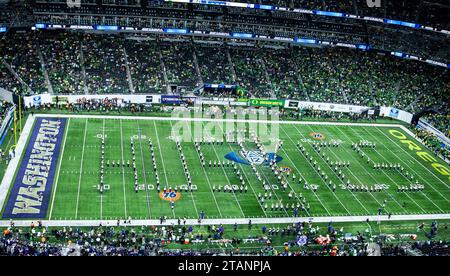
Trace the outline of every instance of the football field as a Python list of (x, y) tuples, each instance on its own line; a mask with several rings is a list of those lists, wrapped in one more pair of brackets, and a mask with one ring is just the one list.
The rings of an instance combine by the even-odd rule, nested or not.
[[(386, 215), (450, 214), (449, 166), (407, 133), (406, 129), (396, 125), (283, 122), (279, 124), (279, 138), (283, 146), (260, 151), (254, 136), (247, 128), (236, 130), (245, 133), (246, 138), (241, 144), (223, 139), (212, 142), (207, 138), (196, 146), (193, 140), (180, 142), (179, 148), (171, 130), (177, 122), (166, 118), (140, 118), (88, 116), (71, 116), (51, 117), (58, 125), (47, 125), (46, 116), (42, 115), (41, 121), (34, 121), (20, 160), (12, 175), (2, 209), (2, 219), (42, 219), (63, 221), (86, 220), (113, 220), (129, 218), (139, 220), (166, 218), (171, 219), (196, 219), (203, 213), (206, 219), (313, 217), (328, 217)], [(39, 135), (54, 126), (56, 139), (48, 142), (53, 155), (49, 157), (39, 156), (37, 141), (46, 141)], [(276, 165), (268, 165), (264, 153), (272, 153), (277, 159)], [(103, 184), (101, 193), (100, 188), (102, 170), (102, 141), (104, 141)], [(187, 172), (181, 161), (184, 155)]]

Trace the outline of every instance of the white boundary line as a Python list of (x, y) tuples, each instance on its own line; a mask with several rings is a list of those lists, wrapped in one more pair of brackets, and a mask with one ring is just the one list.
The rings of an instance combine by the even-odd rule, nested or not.
[[(301, 222), (324, 223), (335, 222), (333, 223), (356, 222), (366, 222), (368, 220), (373, 222), (384, 221), (384, 222), (391, 221), (411, 221), (434, 220), (450, 220), (450, 214), (434, 214), (432, 215), (392, 215), (390, 219), (388, 216), (343, 216), (321, 217), (273, 218), (247, 218), (225, 219), (205, 219), (199, 223), (198, 219), (187, 219), (186, 221), (187, 225), (217, 225), (222, 224), (226, 225), (239, 224), (248, 224), (250, 219), (253, 224), (289, 224)], [(65, 226), (80, 227), (99, 226), (100, 224), (103, 226), (117, 226), (117, 220), (52, 220), (50, 221), (46, 220), (42, 222), (44, 226), (55, 227), (61, 227)], [(177, 219), (169, 219), (161, 224), (160, 220), (133, 220), (128, 224), (124, 224), (120, 221), (120, 226), (130, 226), (177, 225), (178, 221)], [(14, 221), (15, 227), (29, 227), (33, 221), (31, 220), (18, 220)], [(0, 221), (0, 227), (10, 227), (10, 221)]]
[(140, 120), (163, 121), (176, 121), (219, 122), (227, 122), (248, 123), (271, 124), (288, 124), (307, 125), (311, 125), (354, 126), (361, 126), (365, 127), (369, 126), (376, 127), (396, 127), (400, 128), (405, 129), (403, 125), (397, 124), (387, 124), (365, 123), (320, 122), (310, 121), (281, 121), (259, 120), (233, 119), (221, 119), (199, 118), (188, 118), (182, 117), (178, 118), (166, 117), (155, 117), (133, 116), (94, 115), (85, 115), (63, 114), (35, 114), (34, 117), (63, 118), (69, 118), (92, 119), (111, 119), (134, 120)]
[(15, 172), (19, 165), (19, 161), (20, 161), (27, 142), (27, 140), (31, 132), (34, 121), (36, 117), (34, 116), (29, 116), (26, 122), (21, 135), (19, 138), (15, 151), (16, 153), (14, 158), (10, 161), (2, 181), (0, 185), (0, 210), (3, 210), (4, 204), (9, 191), (14, 179)]
[(84, 135), (83, 146), (82, 150), (82, 154), (80, 164), (80, 170), (78, 187), (77, 198), (75, 214), (75, 218), (79, 217), (78, 216), (79, 199), (80, 195), (81, 183), (83, 167), (84, 159), (85, 146), (87, 131), (88, 120), (86, 120)]
[(55, 180), (55, 184), (54, 191), (53, 191), (51, 204), (49, 212), (49, 219), (51, 220), (53, 209), (54, 203), (56, 196), (57, 188), (59, 180), (60, 172), (61, 165), (63, 161), (64, 155), (65, 146), (69, 129), (70, 125), (70, 118), (68, 118), (66, 127), (65, 128), (65, 134), (63, 140), (61, 156), (59, 157), (58, 155), (59, 161), (59, 162), (56, 179)]
[[(196, 118), (147, 117), (128, 116), (79, 115), (63, 114), (36, 114), (33, 116), (29, 116), (19, 139), (16, 151), (16, 157), (11, 160), (0, 185), (0, 207), (3, 208), (4, 203), (14, 177), (15, 172), (22, 155), (35, 118), (40, 117), (56, 118), (107, 119), (134, 120), (173, 121), (188, 121), (211, 122), (230, 122), (283, 124), (306, 125), (317, 125), (378, 127), (396, 127), (401, 129), (413, 137), (415, 137), (412, 132), (402, 125), (398, 124), (349, 123), (327, 122), (320, 122), (308, 121), (310, 122), (295, 121), (239, 120)], [(450, 219), (450, 214), (434, 214), (430, 215), (394, 215), (389, 219), (385, 216), (360, 216), (326, 217), (304, 218), (303, 221), (324, 222), (334, 221), (335, 222), (364, 222), (368, 219), (373, 220), (388, 221), (417, 220)], [(102, 225), (116, 225), (118, 220), (107, 220), (103, 221), (95, 220), (66, 220), (64, 221), (44, 221), (46, 226), (96, 226), (102, 223)], [(302, 221), (302, 218), (250, 218), (254, 224), (281, 223), (292, 223)], [(244, 224), (248, 223), (249, 218), (245, 219), (232, 219), (204, 220), (202, 224), (233, 224), (235, 223)], [(131, 226), (150, 225), (156, 225), (160, 224), (160, 220), (133, 220)], [(29, 226), (32, 221), (22, 220), (16, 222), (16, 226)], [(177, 220), (166, 220), (165, 225), (173, 225), (177, 223)], [(0, 226), (4, 227), (9, 225), (9, 221), (0, 220)], [(191, 224), (199, 223), (197, 220), (186, 220)]]

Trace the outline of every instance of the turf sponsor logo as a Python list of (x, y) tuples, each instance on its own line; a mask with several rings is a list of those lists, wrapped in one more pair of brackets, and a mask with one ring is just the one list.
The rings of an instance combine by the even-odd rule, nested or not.
[(293, 172), (292, 168), (291, 168), (287, 166), (282, 166), (281, 168), (280, 166), (281, 171), (285, 173), (291, 173)]
[(12, 218), (45, 218), (47, 211), (52, 189), (60, 149), (66, 122), (66, 119), (60, 118), (37, 118), (26, 150), (21, 163), (3, 214), (3, 219)]
[(450, 180), (450, 170), (448, 167), (441, 164), (431, 155), (414, 142), (408, 139), (406, 135), (399, 131), (394, 129), (392, 129), (388, 131), (392, 136), (398, 139), (403, 144), (407, 145), (409, 150), (415, 152), (418, 157), (419, 157), (426, 162), (431, 164), (431, 167), (440, 174), (449, 178), (447, 179)]
[(261, 151), (240, 151), (239, 153), (233, 152), (228, 153), (225, 157), (226, 159), (240, 164), (249, 165), (268, 166), (270, 165), (270, 161), (268, 160), (273, 160), (277, 163), (282, 162), (283, 158), (275, 153), (267, 153), (266, 158)]
[(181, 197), (181, 193), (179, 192), (170, 191), (165, 192), (163, 191), (159, 193), (159, 195), (160, 199), (168, 201), (178, 201)]
[(316, 140), (323, 140), (327, 137), (324, 134), (315, 132), (311, 132), (310, 134), (309, 132), (309, 136)]

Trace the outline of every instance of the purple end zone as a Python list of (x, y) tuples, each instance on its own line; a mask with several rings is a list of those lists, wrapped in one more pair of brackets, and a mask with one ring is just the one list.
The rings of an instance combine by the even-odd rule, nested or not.
[(28, 218), (41, 219), (46, 217), (56, 170), (66, 122), (66, 118), (37, 118), (27, 147), (22, 160), (5, 208), (3, 215), (3, 219)]

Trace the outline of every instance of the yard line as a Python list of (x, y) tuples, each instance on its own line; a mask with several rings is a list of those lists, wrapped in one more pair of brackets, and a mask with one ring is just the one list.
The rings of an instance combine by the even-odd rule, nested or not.
[(139, 124), (139, 121), (136, 121), (138, 126), (138, 137), (140, 148), (141, 154), (141, 158), (143, 171), (145, 188), (147, 201), (147, 206), (149, 214), (149, 218), (151, 219), (151, 211), (149, 197), (148, 185), (146, 175), (147, 173), (145, 169), (145, 163), (142, 146), (141, 131)]
[[(368, 210), (357, 197), (351, 190), (348, 190), (363, 208), (366, 212), (370, 214), (370, 210), (369, 212)], [(333, 174), (337, 176), (337, 179), (345, 185), (344, 181), (340, 178), (332, 168), (330, 168), (330, 170)], [(322, 161), (328, 166), (323, 157), (314, 149), (313, 149), (317, 154)], [(352, 175), (361, 183), (359, 184), (363, 184), (359, 179), (352, 171), (353, 170), (349, 170)], [(305, 138), (304, 136), (294, 124), (294, 127), (299, 134), (302, 135), (303, 138)], [(375, 199), (375, 201), (381, 206), (380, 202), (374, 197), (372, 193), (368, 193)], [(332, 154), (336, 157), (337, 157), (334, 153), (333, 151)], [(310, 126), (308, 124), (308, 128), (309, 128), (312, 130)]]
[[(376, 126), (376, 129), (380, 132), (392, 142), (403, 151), (405, 152), (415, 160), (416, 160), (412, 155), (397, 143), (394, 141), (387, 135), (379, 129)], [(444, 184), (446, 188), (450, 188), (445, 182), (438, 177), (431, 171), (425, 166), (422, 164), (420, 160), (416, 162), (421, 165), (424, 168), (433, 176), (439, 181)], [(449, 202), (450, 202), (449, 200), (438, 191), (431, 185), (430, 186), (444, 198)], [(422, 180), (424, 179), (420, 176), (422, 179)], [(409, 165), (408, 167), (410, 168)]]
[(69, 130), (70, 122), (70, 118), (68, 118), (66, 128), (65, 126), (65, 131), (62, 148), (61, 157), (59, 161), (56, 178), (54, 191), (53, 194), (50, 210), (49, 216), (49, 220), (51, 220), (53, 210), (54, 202), (56, 195), (60, 172), (62, 161), (64, 157), (64, 153), (67, 136), (67, 134)]
[[(253, 186), (249, 180), (249, 179), (243, 168), (242, 164), (238, 164), (240, 168), (241, 169), (243, 174), (247, 181), (248, 185), (251, 189), (253, 194), (257, 200), (258, 203), (261, 209), (267, 218), (267, 214), (262, 205), (263, 204), (259, 202), (258, 198), (254, 189)], [(229, 141), (225, 141), (225, 142), (231, 150), (233, 150), (231, 146), (228, 142)], [(222, 126), (219, 123), (218, 125), (220, 128), (221, 132), (223, 132)]]
[[(365, 167), (361, 164), (359, 162), (353, 155), (353, 153), (350, 154), (350, 155), (352, 159), (356, 161), (356, 164), (360, 165), (364, 170), (372, 179), (376, 181), (374, 177), (369, 173)], [(402, 208), (406, 211), (406, 210), (391, 194), (387, 192), (388, 195)], [(353, 172), (353, 170), (349, 170), (350, 174), (354, 176), (360, 183), (360, 184), (364, 184)], [(350, 137), (347, 135), (337, 127), (336, 127), (343, 135), (347, 137), (348, 140), (351, 141)], [(382, 205), (375, 197), (373, 194), (374, 193), (369, 193), (375, 200), (378, 204)], [(335, 152), (331, 151), (333, 150), (327, 150), (330, 152), (336, 157), (338, 157)], [(396, 182), (394, 181), (383, 171), (390, 179), (394, 184)], [(421, 206), (420, 206), (415, 202), (418, 207), (422, 209)], [(387, 210), (389, 209), (385, 208), (387, 212)], [(387, 213), (391, 213), (393, 212), (389, 212)], [(333, 172), (336, 174), (334, 171)]]
[[(300, 172), (297, 166), (296, 165), (285, 150), (282, 147), (282, 150), (293, 165), (294, 166), (296, 170), (298, 175), (304, 179), (305, 179)], [(311, 190), (319, 202), (325, 210), (329, 216), (331, 214), (327, 208), (326, 207), (321, 200), (313, 190)]]
[[(273, 187), (270, 180), (268, 178), (265, 172), (261, 169), (259, 170), (267, 181), (267, 185), (269, 185), (270, 189), (273, 193), (275, 197), (276, 197), (278, 202), (282, 202), (282, 197), (280, 201), (280, 198), (276, 192), (273, 188)], [(283, 208), (284, 213), (289, 217), (289, 213), (287, 212), (285, 208)], [(262, 203), (259, 204), (262, 205)]]
[[(199, 213), (198, 214), (198, 210), (195, 202), (193, 193), (191, 189), (189, 189), (191, 196), (191, 197), (194, 207), (197, 217)], [(170, 122), (171, 130), (173, 126), (172, 125), (172, 121), (170, 121)], [(183, 171), (184, 177), (185, 175), (186, 180), (188, 180), (186, 175)], [(181, 159), (181, 155), (180, 158), (180, 162), (182, 163)], [(187, 167), (187, 162), (186, 165)], [(177, 150), (178, 152), (178, 149)]]
[[(440, 207), (435, 204), (424, 192), (421, 192), (428, 200), (440, 210), (443, 211)], [(419, 208), (426, 212), (415, 200), (406, 193), (407, 197), (411, 199), (415, 204), (419, 206)], [(383, 170), (382, 171), (395, 185), (395, 181)], [(362, 136), (352, 128), (350, 126), (350, 128), (358, 137), (363, 138)], [(384, 158), (378, 151), (376, 148), (374, 150), (376, 154), (380, 156), (382, 158)], [(408, 178), (407, 181), (411, 183), (411, 182)], [(365, 131), (369, 134), (365, 129), (363, 130)], [(382, 142), (381, 145), (382, 143), (384, 147), (384, 145)]]
[[(100, 196), (100, 219), (102, 219), (103, 215), (103, 193), (101, 193)], [(105, 119), (103, 119), (102, 132), (102, 139), (106, 138), (105, 137)]]
[(80, 164), (79, 182), (78, 185), (77, 199), (76, 208), (75, 219), (79, 218), (78, 217), (79, 198), (80, 196), (81, 182), (83, 167), (84, 156), (86, 139), (88, 122), (88, 119), (86, 119), (86, 121), (84, 135), (82, 150), (82, 154)]
[[(166, 187), (170, 187), (169, 186), (167, 175), (167, 172), (165, 168), (164, 161), (164, 160), (160, 143), (159, 136), (157, 128), (155, 121), (153, 121), (153, 123), (157, 140), (159, 150), (164, 174), (165, 176)], [(175, 212), (173, 208), (172, 211), (174, 218), (176, 218)]]
[[(267, 185), (269, 185), (270, 189), (273, 193), (277, 199), (278, 202), (282, 202), (283, 199), (281, 197), (281, 201), (280, 198), (276, 192), (273, 188), (273, 187), (270, 180), (268, 178), (265, 172), (262, 169), (258, 170), (262, 173), (264, 177), (267, 181)], [(289, 217), (289, 213), (287, 212), (285, 208), (283, 208), (284, 213)], [(262, 203), (261, 204), (262, 206)]]
[[(307, 158), (303, 154), (296, 146), (296, 144), (292, 139), (286, 132), (283, 128), (282, 126), (281, 128), (284, 133), (285, 133), (292, 143), (297, 151), (301, 153), (300, 154), (307, 160), (306, 164), (307, 162), (309, 165), (317, 175), (318, 175), (322, 182), (324, 182), (325, 186), (331, 191), (334, 196), (349, 215), (351, 215), (350, 211), (349, 211), (337, 196), (336, 193), (332, 192), (332, 190), (321, 176), (311, 164)], [(302, 137), (304, 136), (300, 133), (302, 136)], [(295, 167), (295, 163), (293, 163), (294, 165)]]
[[(235, 198), (237, 203), (238, 203), (239, 208), (243, 216), (245, 217), (245, 215), (241, 206), (235, 194), (235, 192), (233, 192), (234, 198)], [(224, 174), (231, 188), (232, 185), (224, 168), (222, 167), (221, 167)], [(220, 159), (220, 158), (215, 149), (214, 145), (212, 145), (213, 150), (215, 153), (215, 154), (219, 161)]]
[[(292, 186), (287, 176), (283, 174), (280, 175), (284, 178), (284, 179), (291, 190), (292, 191), (294, 192), (295, 198), (298, 202), (300, 202), (302, 201), (298, 198), (297, 193), (293, 187)], [(310, 216), (310, 215), (309, 211), (305, 209), (308, 216)], [(267, 178), (264, 172), (261, 173), (263, 173), (265, 178), (267, 179)], [(275, 194), (276, 196), (276, 191), (271, 188)], [(288, 154), (284, 151), (284, 149), (282, 149), (284, 153)], [(258, 139), (260, 138), (256, 136), (257, 140)], [(262, 168), (261, 171), (263, 171)], [(285, 212), (287, 213), (286, 210)], [(289, 216), (288, 213), (287, 215)], [(278, 199), (278, 196), (277, 197)]]
[[(125, 220), (127, 217), (127, 207), (126, 194), (125, 177), (125, 170), (123, 165), (122, 167), (122, 171), (123, 187), (124, 202), (124, 206)], [(120, 119), (120, 123), (121, 139), (121, 152), (122, 160), (124, 160), (124, 159), (123, 136), (122, 119)]]
[[(302, 175), (300, 172), (300, 171), (293, 160), (290, 157), (286, 151), (282, 148), (282, 150), (293, 165), (295, 168), (299, 177), (301, 177), (305, 180), (306, 180)], [(319, 202), (325, 210), (329, 216), (330, 215), (332, 214), (329, 211), (318, 196), (317, 193), (312, 190), (311, 190)], [(292, 142), (292, 139), (291, 140)]]
[(220, 208), (217, 201), (213, 190), (212, 189), (209, 177), (204, 167), (201, 163), (200, 156), (197, 150), (197, 149), (194, 150), (196, 151), (198, 158), (199, 156), (199, 161), (205, 175), (211, 192), (217, 208), (219, 212), (220, 217), (222, 217), (222, 212), (221, 214)]

